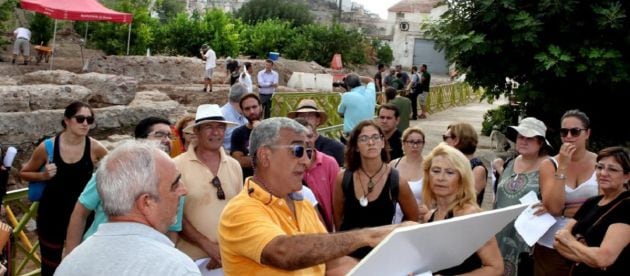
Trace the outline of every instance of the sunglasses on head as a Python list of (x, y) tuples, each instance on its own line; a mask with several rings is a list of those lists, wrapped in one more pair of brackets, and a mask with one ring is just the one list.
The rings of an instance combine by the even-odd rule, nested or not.
[(574, 127), (576, 128), (560, 128), (559, 130), (561, 137), (566, 137), (570, 133), (572, 137), (576, 137), (580, 135), (582, 131), (586, 130), (587, 129), (580, 128)]
[(74, 116), (73, 116), (77, 122), (77, 123), (81, 124), (85, 122), (87, 120), (88, 125), (89, 124), (93, 124), (95, 119), (94, 118), (93, 116), (76, 115)]
[(294, 157), (298, 158), (302, 158), (306, 152), (306, 154), (308, 159), (312, 159), (313, 153), (313, 149), (311, 148), (306, 147), (302, 145), (270, 145), (270, 147), (272, 147), (289, 148)]
[(220, 178), (219, 180), (218, 176), (215, 176), (210, 182), (217, 190), (217, 196), (219, 200), (225, 200), (225, 194), (222, 188)]
[(452, 135), (448, 136), (450, 135), (442, 135), (443, 141), (447, 141), (446, 140), (455, 138), (456, 137)]

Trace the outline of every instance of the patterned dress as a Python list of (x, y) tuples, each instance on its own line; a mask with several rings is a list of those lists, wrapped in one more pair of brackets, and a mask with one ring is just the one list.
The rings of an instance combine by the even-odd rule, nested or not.
[[(502, 208), (521, 203), (519, 199), (531, 191), (533, 191), (540, 195), (539, 177), (539, 171), (533, 171), (525, 173), (516, 174), (514, 171), (514, 161), (508, 163), (499, 181), (494, 209)], [(512, 221), (502, 230), (496, 236), (498, 244), (504, 260), (504, 275), (517, 275), (518, 257), (520, 253), (525, 252), (530, 253), (531, 249), (522, 239), (514, 227), (514, 221)]]

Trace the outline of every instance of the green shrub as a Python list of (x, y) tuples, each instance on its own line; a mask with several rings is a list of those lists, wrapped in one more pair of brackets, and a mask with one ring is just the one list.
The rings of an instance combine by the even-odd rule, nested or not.
[(518, 121), (518, 111), (514, 107), (509, 104), (499, 106), (497, 109), (488, 110), (483, 116), (482, 129), (481, 131), (482, 135), (489, 136), (493, 130), (497, 130), (503, 133), (506, 133), (508, 127), (512, 125), (516, 125)]

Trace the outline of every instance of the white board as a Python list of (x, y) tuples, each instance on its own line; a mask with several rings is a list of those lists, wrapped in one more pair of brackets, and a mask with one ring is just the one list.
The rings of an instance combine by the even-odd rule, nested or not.
[(504, 208), (434, 222), (396, 229), (366, 256), (348, 275), (405, 275), (439, 271), (443, 269), (459, 265), (508, 224), (516, 218), (528, 205), (524, 203)]

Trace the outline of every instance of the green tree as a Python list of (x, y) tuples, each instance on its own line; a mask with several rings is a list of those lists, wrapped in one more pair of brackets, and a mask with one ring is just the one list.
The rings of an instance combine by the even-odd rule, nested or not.
[[(13, 32), (13, 30), (8, 30), (8, 21), (12, 16), (13, 11), (17, 4), (17, 0), (8, 0), (1, 4), (0, 5), (0, 30), (2, 30), (6, 32)], [(8, 42), (4, 36), (0, 36), (0, 46), (1, 46), (8, 43)]]
[[(121, 0), (119, 1), (103, 1), (103, 4), (112, 9), (118, 11), (130, 13), (133, 15), (130, 44), (130, 54), (134, 55), (144, 54), (151, 45), (154, 39), (154, 30), (157, 29), (158, 21), (150, 17), (145, 1), (137, 0)], [(93, 47), (99, 48), (107, 54), (113, 54), (122, 55), (126, 54), (128, 30), (129, 25), (109, 22), (95, 22), (89, 24), (88, 39), (88, 44)], [(84, 24), (75, 24), (75, 30), (79, 33), (83, 33), (85, 29)]]
[(324, 66), (330, 66), (331, 59), (335, 53), (341, 53), (344, 63), (362, 64), (367, 62), (367, 58), (366, 51), (370, 51), (371, 47), (366, 37), (356, 30), (346, 30), (341, 24), (335, 24), (327, 26), (311, 24), (299, 27), (293, 37), (293, 41), (285, 50), (286, 56), (293, 59), (308, 60), (312, 60)]
[(277, 19), (291, 21), (294, 27), (313, 23), (313, 17), (307, 4), (302, 0), (251, 0), (243, 5), (234, 15), (240, 19), (245, 23), (253, 25), (259, 22), (262, 22), (268, 19)]
[(186, 5), (186, 1), (176, 0), (161, 0), (158, 1), (156, 10), (159, 16), (161, 22), (166, 22), (175, 17), (179, 14), (185, 12)]
[(376, 49), (376, 58), (377, 63), (379, 63), (384, 64), (390, 66), (393, 60), (393, 51), (389, 45), (389, 44), (379, 40), (373, 40), (372, 45), (372, 47)]
[(214, 9), (202, 14), (196, 12), (190, 17), (185, 13), (180, 13), (165, 24), (156, 28), (155, 40), (153, 46), (154, 52), (162, 54), (171, 55), (199, 56), (199, 49), (204, 44), (209, 44), (218, 56), (235, 56), (239, 54), (241, 50), (239, 40), (242, 24), (239, 20), (235, 20), (221, 10)]
[(48, 17), (44, 15), (39, 13), (35, 13), (30, 21), (30, 29), (32, 33), (31, 42), (37, 45), (41, 44), (48, 45), (48, 41), (52, 38), (54, 29), (54, 24), (53, 20)]
[[(451, 62), (456, 62), (459, 72), (466, 73), (467, 81), (477, 87), (485, 87), (485, 98), (495, 99), (502, 95), (513, 95), (527, 116), (535, 116), (547, 123), (553, 137), (557, 137), (560, 115), (569, 109), (579, 108), (591, 116), (593, 132), (590, 139), (595, 149), (605, 145), (629, 144), (630, 134), (626, 127), (616, 123), (630, 101), (630, 46), (630, 22), (628, 18), (630, 2), (617, 0), (586, 1), (572, 0), (563, 1), (543, 0), (539, 1), (517, 0), (488, 1), (484, 0), (447, 0), (448, 10), (438, 21), (425, 26), (428, 35), (434, 39), (438, 48), (443, 49)], [(519, 82), (520, 86), (513, 90), (506, 83), (506, 77)]]
[(293, 35), (294, 31), (291, 27), (291, 22), (277, 19), (269, 19), (243, 29), (241, 36), (243, 40), (242, 46), (243, 44), (244, 53), (253, 56), (262, 57), (266, 57), (268, 52), (282, 52), (289, 44)]

